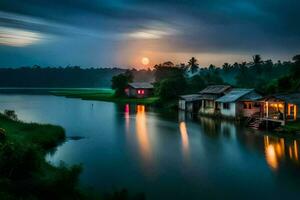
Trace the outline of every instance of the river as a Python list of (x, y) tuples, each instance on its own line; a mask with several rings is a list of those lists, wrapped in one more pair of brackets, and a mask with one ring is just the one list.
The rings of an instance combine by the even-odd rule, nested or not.
[(168, 115), (156, 112), (142, 105), (119, 105), (107, 102), (88, 101), (45, 95), (27, 95), (1, 94), (0, 99), (0, 110), (9, 109), (15, 110), (19, 118), (27, 122), (33, 122), (57, 124), (64, 127), (68, 137), (82, 137), (82, 139), (76, 140), (69, 139), (45, 158), (56, 166), (62, 161), (69, 165), (82, 163), (84, 170), (81, 175), (81, 185), (90, 186), (101, 192), (110, 191), (115, 188), (127, 188), (131, 193), (144, 192), (149, 200), (160, 199), (171, 200), (184, 199), (227, 199), (231, 198), (246, 199), (269, 199), (296, 198), (300, 196), (300, 173), (299, 148), (300, 140), (276, 137), (274, 134), (255, 131), (227, 121), (219, 121), (208, 118), (200, 117), (193, 119), (183, 113)]

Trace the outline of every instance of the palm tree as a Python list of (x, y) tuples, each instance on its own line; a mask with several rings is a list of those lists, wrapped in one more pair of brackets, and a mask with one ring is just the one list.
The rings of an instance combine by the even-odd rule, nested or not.
[(198, 72), (197, 71), (199, 67), (199, 65), (197, 59), (194, 57), (192, 57), (188, 62), (188, 66), (189, 66), (192, 73)]
[(257, 54), (252, 57), (253, 59), (253, 61), (254, 65), (258, 65), (262, 63), (262, 59), (260, 55)]
[(226, 63), (224, 63), (222, 67), (225, 72), (229, 72), (231, 69), (232, 68), (230, 64)]
[(262, 59), (260, 55), (257, 54), (252, 57), (253, 59), (253, 65), (254, 63), (253, 67), (254, 69), (257, 73), (261, 73), (262, 69), (261, 68), (261, 64), (263, 63)]

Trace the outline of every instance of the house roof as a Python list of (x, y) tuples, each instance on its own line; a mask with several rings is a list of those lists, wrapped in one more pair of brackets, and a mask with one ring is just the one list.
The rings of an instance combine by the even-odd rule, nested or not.
[(186, 101), (192, 101), (201, 100), (200, 96), (202, 95), (196, 94), (191, 94), (189, 95), (184, 95), (180, 96), (180, 98)]
[(200, 98), (206, 100), (214, 100), (218, 98), (220, 96), (217, 94), (199, 94), (201, 95)]
[(268, 100), (274, 98), (290, 103), (296, 104), (300, 105), (300, 93), (291, 93), (289, 94), (276, 94), (268, 96), (262, 99), (263, 100)]
[(256, 100), (262, 97), (258, 94), (256, 93), (250, 94), (256, 90), (252, 89), (241, 89), (237, 88), (232, 90), (227, 94), (223, 96), (216, 100), (218, 102), (226, 103), (238, 101), (236, 100)]
[(208, 94), (218, 94), (223, 93), (227, 90), (231, 88), (231, 86), (227, 85), (212, 85), (207, 87), (198, 93), (203, 94), (205, 93)]
[(138, 89), (153, 89), (153, 85), (151, 83), (147, 82), (131, 82), (133, 83), (129, 83), (128, 85), (133, 88)]

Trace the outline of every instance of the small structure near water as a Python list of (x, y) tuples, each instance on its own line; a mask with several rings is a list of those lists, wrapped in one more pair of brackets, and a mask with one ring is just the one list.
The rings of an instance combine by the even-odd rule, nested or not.
[(217, 108), (218, 110), (218, 105), (216, 104), (216, 100), (231, 91), (232, 87), (229, 85), (213, 85), (206, 87), (206, 88), (199, 92), (201, 100), (202, 100), (200, 105), (199, 113), (208, 114), (214, 114), (216, 110)]
[(144, 98), (149, 97), (153, 95), (153, 90), (154, 88), (152, 84), (148, 82), (132, 82), (134, 83), (129, 83), (126, 89), (125, 90), (126, 95), (129, 97), (140, 98)]
[(286, 122), (290, 121), (294, 121), (298, 120), (300, 116), (300, 112), (299, 108), (300, 104), (300, 93), (293, 93), (291, 94), (276, 94), (265, 97), (260, 100), (262, 104), (262, 109), (261, 116), (260, 116), (262, 120), (267, 121), (280, 123), (284, 126)]
[(180, 96), (179, 103), (179, 109), (181, 110), (185, 110), (192, 113), (197, 113), (199, 110), (201, 105), (202, 99), (201, 100), (201, 95), (197, 94), (191, 94), (189, 95), (184, 95)]
[(216, 101), (219, 105), (218, 107), (222, 116), (237, 118), (250, 117), (255, 114), (260, 113), (260, 104), (256, 101), (262, 98), (263, 97), (259, 94), (253, 89), (237, 89), (239, 88), (231, 90), (228, 94), (227, 94), (216, 100)]
[(269, 124), (276, 128), (276, 124), (283, 125), (290, 121), (295, 121), (300, 119), (300, 93), (284, 94), (276, 94), (263, 97), (253, 89), (249, 89), (237, 88), (233, 89), (229, 86), (223, 85), (216, 85), (208, 87), (196, 94), (184, 95), (179, 97), (179, 109), (191, 113), (211, 115), (215, 115), (237, 119), (245, 118), (250, 126), (254, 128), (258, 128), (263, 124)]
[(215, 100), (224, 95), (230, 91), (231, 90), (231, 86), (227, 85), (212, 85), (207, 87), (198, 93), (197, 94), (193, 94), (180, 96), (179, 103), (179, 109), (184, 110), (190, 112), (197, 113), (214, 114), (216, 107), (217, 106)]

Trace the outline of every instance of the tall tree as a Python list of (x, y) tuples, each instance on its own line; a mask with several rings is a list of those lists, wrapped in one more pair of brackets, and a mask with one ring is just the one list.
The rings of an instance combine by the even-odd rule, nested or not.
[(198, 71), (199, 65), (197, 59), (194, 57), (192, 57), (188, 62), (188, 66), (189, 66), (192, 73), (194, 73)]
[(232, 66), (230, 64), (226, 63), (224, 63), (222, 67), (223, 70), (225, 70), (223, 71), (227, 73), (231, 70)]
[(124, 96), (125, 94), (125, 90), (128, 84), (129, 83), (133, 81), (133, 77), (131, 72), (128, 69), (126, 72), (112, 77), (112, 89), (115, 89), (115, 95), (118, 96)]
[(253, 64), (253, 66), (255, 70), (257, 73), (261, 73), (262, 72), (262, 68), (261, 65), (263, 62), (261, 56), (258, 54), (257, 54), (252, 57), (253, 61), (254, 66)]

